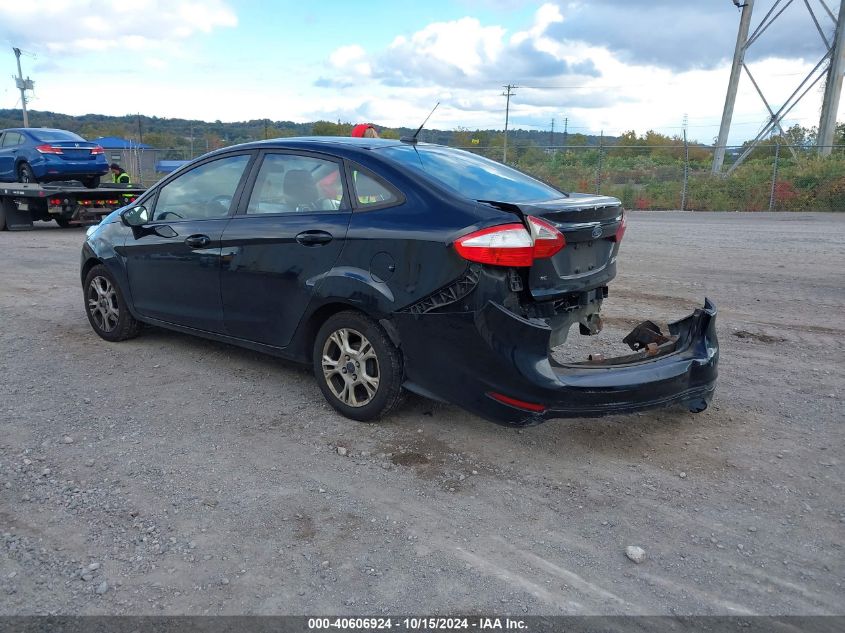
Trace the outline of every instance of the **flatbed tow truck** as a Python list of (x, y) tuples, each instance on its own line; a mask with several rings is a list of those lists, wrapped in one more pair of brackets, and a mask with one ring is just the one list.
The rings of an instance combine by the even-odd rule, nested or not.
[(32, 230), (34, 221), (48, 221), (55, 220), (59, 226), (65, 228), (91, 225), (99, 223), (102, 218), (113, 210), (130, 204), (145, 191), (144, 187), (120, 184), (110, 184), (95, 188), (87, 188), (73, 181), (65, 181), (46, 184), (28, 183), (0, 183), (0, 230)]

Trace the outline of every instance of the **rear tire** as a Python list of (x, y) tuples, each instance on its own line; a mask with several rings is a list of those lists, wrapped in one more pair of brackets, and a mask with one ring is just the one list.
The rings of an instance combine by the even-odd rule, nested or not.
[(7, 202), (4, 200), (0, 200), (0, 231), (4, 231), (7, 230), (6, 215), (6, 204), (12, 204)]
[(104, 265), (98, 264), (87, 273), (83, 286), (86, 315), (94, 331), (102, 338), (108, 341), (115, 342), (129, 339), (138, 335), (142, 324), (134, 318), (129, 311), (118, 285), (112, 275)]
[(32, 169), (28, 163), (21, 163), (18, 167), (17, 172), (18, 182), (25, 183), (37, 183), (37, 180)]
[(57, 218), (54, 218), (59, 227), (64, 228), (70, 228), (71, 226), (69, 219), (60, 217), (55, 217)]
[(101, 178), (100, 176), (93, 176), (95, 177), (83, 178), (80, 180), (84, 187), (89, 188), (98, 188), (100, 184)]
[(398, 405), (401, 400), (404, 371), (400, 352), (377, 322), (362, 313), (351, 311), (344, 311), (330, 317), (319, 330), (313, 346), (313, 370), (319, 386), (328, 403), (345, 417), (364, 422), (376, 421), (385, 416)]

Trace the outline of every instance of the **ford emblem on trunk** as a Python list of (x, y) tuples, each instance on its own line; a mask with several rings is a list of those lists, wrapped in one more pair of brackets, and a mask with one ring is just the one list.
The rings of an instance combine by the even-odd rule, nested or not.
[(596, 225), (593, 229), (591, 233), (592, 237), (595, 238), (600, 238), (603, 233), (603, 229), (601, 225)]

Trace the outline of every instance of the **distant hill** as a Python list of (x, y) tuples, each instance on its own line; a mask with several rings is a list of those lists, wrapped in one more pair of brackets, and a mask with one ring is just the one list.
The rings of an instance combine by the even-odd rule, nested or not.
[[(207, 150), (229, 145), (268, 138), (313, 135), (315, 126), (323, 133), (346, 135), (353, 123), (310, 122), (302, 123), (286, 121), (256, 120), (232, 122), (190, 120), (143, 116), (111, 116), (96, 114), (74, 116), (46, 111), (29, 111), (29, 119), (31, 127), (49, 127), (69, 130), (89, 139), (104, 136), (115, 136), (143, 142), (161, 149), (175, 149), (174, 157), (180, 157), (180, 153), (198, 155)], [(502, 130), (452, 130), (424, 129), (420, 135), (422, 141), (457, 146), (470, 145), (473, 139), (478, 139), (480, 147), (501, 144)], [(531, 145), (547, 146), (551, 143), (549, 131), (513, 129), (509, 131), (509, 143), (515, 147)], [(20, 110), (0, 109), (0, 129), (22, 126)], [(599, 145), (599, 137), (592, 135), (569, 135), (569, 144)], [(413, 134), (416, 128), (401, 127), (384, 130), (384, 135), (396, 137)], [(555, 132), (554, 145), (563, 144), (563, 133)], [(616, 139), (606, 136), (603, 142), (611, 144)], [(378, 123), (374, 122), (377, 128), (383, 129)]]

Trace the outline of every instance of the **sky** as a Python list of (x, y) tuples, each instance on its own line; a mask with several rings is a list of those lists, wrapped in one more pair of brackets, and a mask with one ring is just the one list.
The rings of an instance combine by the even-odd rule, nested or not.
[[(369, 122), (391, 127), (417, 127), (437, 102), (441, 103), (428, 125), (440, 129), (503, 129), (505, 114), (504, 85), (517, 85), (510, 102), (510, 128), (534, 129), (563, 131), (616, 135), (628, 130), (681, 134), (686, 116), (690, 138), (710, 143), (717, 136), (740, 15), (731, 0), (599, 0), (534, 2), (525, 0), (429, 0), (422, 2), (317, 0), (293, 2), (286, 0), (32, 0), (0, 3), (0, 39), (8, 49), (0, 60), (8, 72), (0, 87), (0, 108), (20, 108), (13, 46), (21, 47), (24, 74), (36, 81), (29, 108), (73, 114), (143, 115), (215, 121), (271, 120)], [(776, 110), (827, 50), (803, 1), (794, 0), (777, 20), (749, 49), (746, 61), (770, 104)], [(766, 118), (766, 109), (746, 75), (741, 80), (729, 143), (738, 143), (755, 135)], [(817, 126), (823, 90), (822, 80), (786, 118), (786, 125)], [(808, 0), (829, 40), (836, 26), (821, 4), (837, 11), (838, 0)], [(756, 0), (752, 32), (775, 0)], [(837, 118), (845, 120), (845, 98)]]

